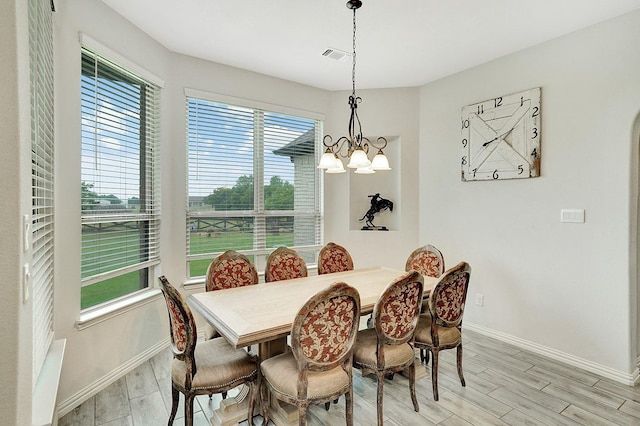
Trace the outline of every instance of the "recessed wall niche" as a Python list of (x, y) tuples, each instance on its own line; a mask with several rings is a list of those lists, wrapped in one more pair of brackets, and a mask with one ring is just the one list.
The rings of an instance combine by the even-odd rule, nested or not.
[[(400, 145), (400, 138), (396, 136), (385, 136), (388, 142), (387, 146), (383, 151), (388, 158), (391, 170), (385, 171), (378, 171), (374, 174), (355, 174), (353, 169), (348, 169), (349, 177), (349, 204), (350, 230), (360, 230), (365, 225), (365, 221), (361, 220), (372, 204), (369, 196), (380, 192), (380, 196), (393, 202), (393, 211), (386, 210), (376, 214), (373, 223), (377, 226), (385, 226), (391, 231), (397, 231), (400, 227), (400, 212), (401, 206), (400, 193), (401, 152)], [(378, 150), (374, 148), (369, 150), (369, 158), (373, 157)], [(379, 136), (366, 136), (370, 140), (376, 141)], [(384, 231), (361, 231), (365, 232), (386, 232)]]

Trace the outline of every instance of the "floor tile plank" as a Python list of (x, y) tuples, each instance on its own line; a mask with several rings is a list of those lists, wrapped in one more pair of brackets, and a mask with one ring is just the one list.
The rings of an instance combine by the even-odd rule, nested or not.
[(584, 396), (573, 393), (565, 388), (555, 384), (552, 384), (543, 389), (543, 391), (569, 402), (573, 405), (601, 417), (614, 422), (619, 425), (638, 425), (638, 419), (620, 411), (610, 406)]
[(509, 390), (503, 387), (501, 387), (488, 395), (491, 396), (504, 404), (514, 408), (531, 417), (550, 425), (565, 425), (567, 426), (580, 424), (569, 419), (554, 411), (548, 409), (534, 402), (527, 398), (520, 396)]
[(562, 412), (562, 415), (575, 421), (583, 425), (592, 426), (616, 426), (616, 423), (614, 423), (590, 412), (582, 409), (574, 405), (570, 405), (567, 409)]
[(96, 425), (101, 425), (130, 415), (129, 398), (125, 378), (121, 378), (96, 395), (95, 400), (95, 417)]
[(146, 395), (159, 390), (158, 384), (150, 362), (146, 362), (135, 369), (130, 373), (126, 375), (126, 381), (130, 400), (131, 399)]

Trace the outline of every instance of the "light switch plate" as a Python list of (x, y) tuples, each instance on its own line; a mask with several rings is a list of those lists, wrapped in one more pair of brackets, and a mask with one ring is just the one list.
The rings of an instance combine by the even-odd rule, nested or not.
[(585, 223), (585, 209), (561, 209), (561, 216), (560, 218), (561, 222), (572, 223)]
[(23, 231), (23, 251), (26, 252), (28, 251), (30, 247), (31, 231), (31, 222), (29, 214), (24, 214), (23, 217), (23, 225), (22, 223)]

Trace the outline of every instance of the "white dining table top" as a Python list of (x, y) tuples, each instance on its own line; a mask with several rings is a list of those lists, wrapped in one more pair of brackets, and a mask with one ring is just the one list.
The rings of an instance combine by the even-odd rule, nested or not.
[[(344, 282), (358, 289), (361, 300), (361, 314), (370, 313), (379, 297), (388, 284), (405, 273), (405, 271), (383, 267), (374, 267), (338, 273), (327, 274), (221, 290), (197, 293), (189, 296), (187, 301), (191, 308), (197, 312), (235, 347), (244, 347), (280, 338), (289, 334), (295, 316), (304, 302), (321, 290), (336, 282)], [(438, 278), (424, 277), (424, 293), (429, 293)]]

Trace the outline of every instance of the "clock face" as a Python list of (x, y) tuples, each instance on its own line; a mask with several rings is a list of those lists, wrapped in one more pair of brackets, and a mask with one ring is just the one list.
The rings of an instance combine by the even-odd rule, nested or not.
[(537, 177), (540, 173), (540, 87), (525, 91), (491, 99), (471, 105), (462, 108), (462, 134), (461, 139), (462, 153), (462, 181), (511, 179)]

